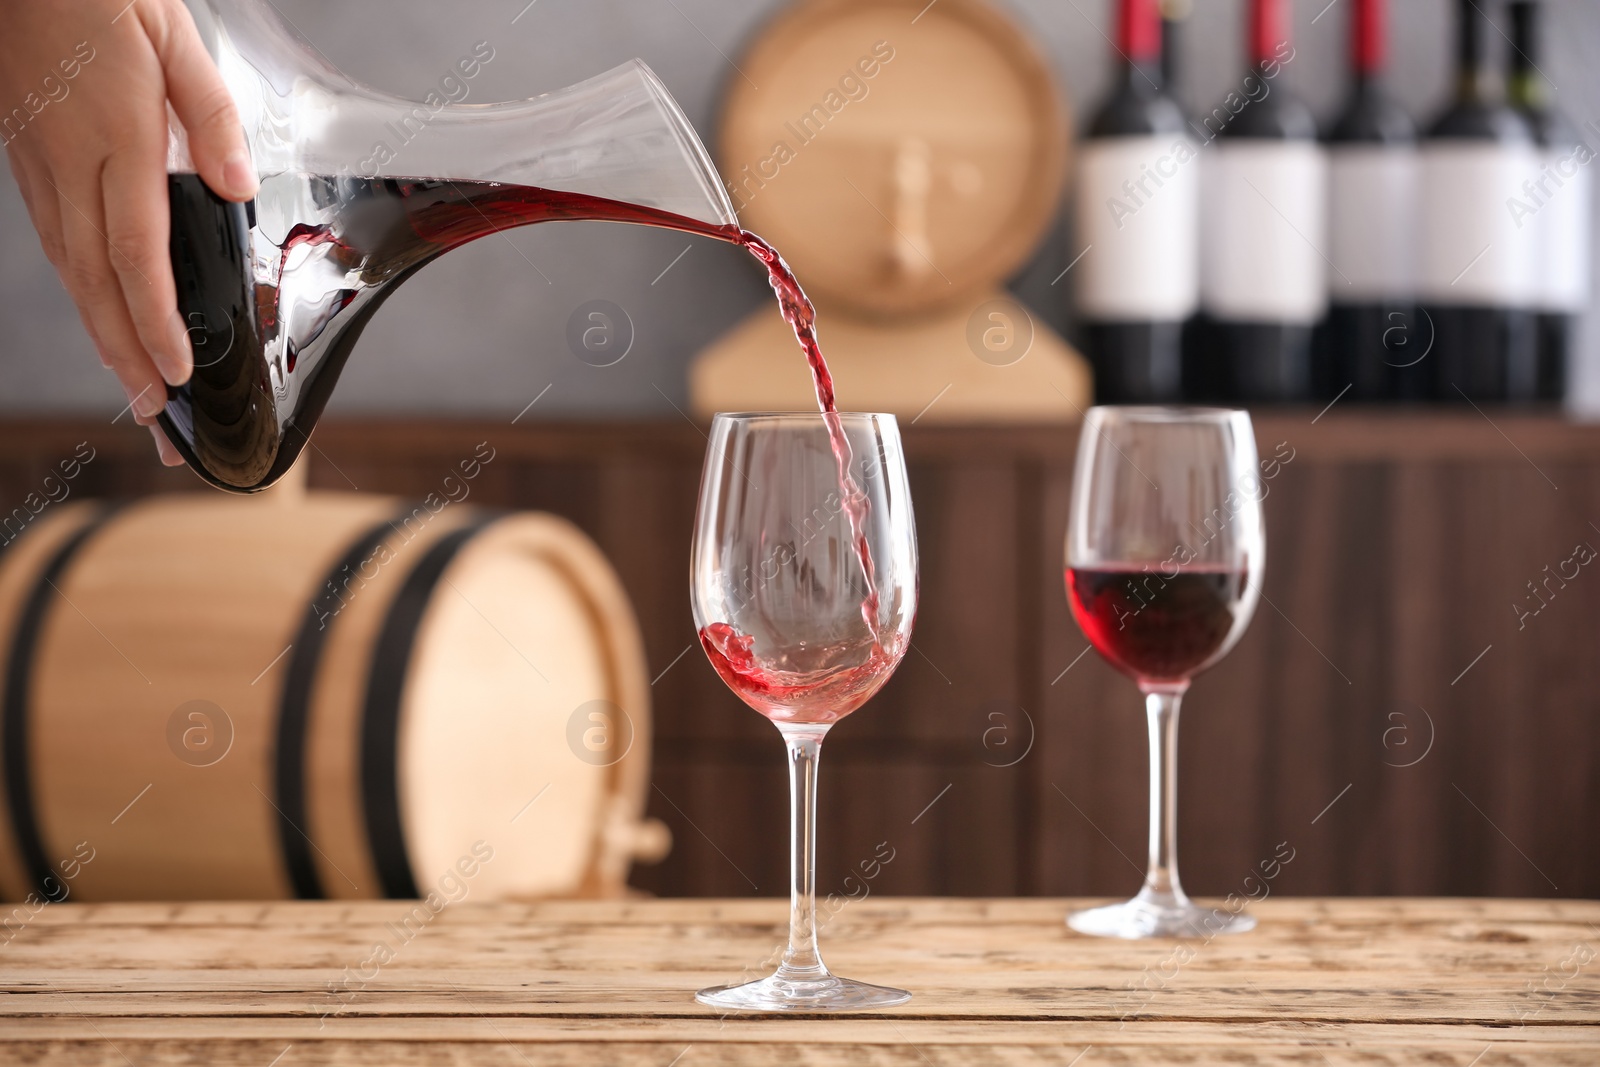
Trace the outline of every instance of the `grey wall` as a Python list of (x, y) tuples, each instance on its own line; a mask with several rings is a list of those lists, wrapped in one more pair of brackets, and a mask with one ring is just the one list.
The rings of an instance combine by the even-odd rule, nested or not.
[[(548, 385), (552, 386), (528, 417), (673, 416), (670, 404), (685, 403), (685, 367), (695, 352), (769, 297), (749, 258), (734, 248), (698, 240), (670, 271), (654, 281), (690, 241), (673, 233), (599, 224), (532, 227), (470, 245), (441, 259), (400, 290), (377, 316), (348, 367), (332, 405), (336, 411), (515, 414)], [(697, 126), (709, 136), (723, 83), (734, 74), (726, 59), (778, 4), (764, 0), (537, 0), (513, 23), (527, 0), (342, 0), (275, 0), (280, 10), (331, 59), (354, 76), (398, 93), (420, 97), (478, 40), (492, 43), (497, 55), (473, 85), (472, 101), (520, 98), (557, 88), (639, 55), (658, 72)], [(37, 246), (15, 186), (5, 180), (0, 194), (0, 412), (116, 412), (125, 400), (83, 336), (69, 300)], [(1049, 54), (1080, 118), (1097, 98), (1108, 69), (1111, 0), (1010, 0), (1009, 5)], [(1447, 90), (1451, 0), (1394, 0), (1391, 84), (1415, 115), (1427, 117), (1438, 109)], [(1600, 4), (1593, 0), (1550, 0), (1547, 71), (1568, 114), (1581, 123), (1600, 118)], [(1235, 81), (1242, 64), (1242, 0), (1194, 0), (1183, 93), (1191, 107), (1209, 109)], [(1341, 96), (1347, 0), (1295, 0), (1297, 56), (1284, 78), (1326, 118)], [(638, 337), (627, 359), (609, 368), (589, 368), (566, 351), (566, 318), (580, 303), (606, 298), (628, 309)], [(1015, 286), (1047, 318), (1064, 326), (1063, 293), (1047, 284), (1066, 263), (1064, 234), (1056, 232)], [(1590, 312), (1575, 406), (1600, 414), (1600, 321)]]

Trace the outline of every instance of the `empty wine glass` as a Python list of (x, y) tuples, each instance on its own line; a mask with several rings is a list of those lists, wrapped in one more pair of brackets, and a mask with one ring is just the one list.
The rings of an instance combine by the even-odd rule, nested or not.
[(791, 793), (791, 900), (788, 944), (776, 973), (759, 981), (699, 991), (697, 1001), (721, 1008), (805, 1012), (892, 1006), (910, 999), (905, 991), (835, 977), (824, 965), (818, 950), (815, 891), (816, 772), (821, 742), (832, 725), (864, 704), (890, 676), (907, 650), (917, 602), (917, 552), (907, 479), (896, 419), (888, 414), (749, 413), (715, 415), (703, 472), (691, 559), (692, 606), (702, 646), (721, 677), (743, 701), (776, 724), (787, 745)]
[(1176, 748), (1179, 705), (1192, 677), (1224, 657), (1248, 625), (1258, 599), (1265, 557), (1265, 536), (1261, 502), (1264, 497), (1251, 421), (1244, 410), (1097, 406), (1088, 412), (1079, 439), (1065, 549), (1067, 594), (1073, 615), (1097, 653), (1133, 679), (1145, 695), (1151, 761), (1148, 871), (1141, 891), (1128, 902), (1076, 912), (1066, 919), (1071, 928), (1091, 935), (1136, 938), (1165, 936), (1204, 937), (1250, 930), (1256, 921), (1247, 914), (1194, 905), (1179, 884), (1176, 848)]

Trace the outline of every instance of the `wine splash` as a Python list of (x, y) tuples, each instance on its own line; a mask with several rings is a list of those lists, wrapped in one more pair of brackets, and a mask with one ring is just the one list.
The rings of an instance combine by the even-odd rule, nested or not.
[[(727, 623), (711, 623), (700, 631), (699, 638), (706, 655), (721, 678), (745, 703), (774, 722), (833, 723), (861, 707), (881, 686), (900, 660), (893, 641), (888, 648), (875, 636), (865, 660), (842, 666), (830, 666), (812, 671), (776, 670), (764, 664), (753, 652), (754, 637), (743, 635)], [(844, 661), (859, 657), (858, 646), (847, 641), (837, 649), (815, 650), (820, 659)]]
[[(363, 327), (394, 287), (443, 252), (506, 229), (547, 221), (611, 221), (671, 229), (740, 245), (762, 263), (783, 313), (806, 357), (838, 471), (841, 501), (864, 578), (862, 617), (872, 638), (868, 661), (878, 667), (902, 650), (880, 646), (875, 571), (864, 530), (868, 499), (851, 472), (852, 452), (838, 415), (831, 375), (816, 338), (815, 309), (777, 250), (750, 231), (701, 221), (661, 210), (584, 194), (483, 181), (286, 174), (267, 176), (256, 199), (245, 206), (218, 199), (194, 173), (169, 175), (171, 250), (180, 308), (195, 352), (195, 372), (187, 384), (171, 388), (161, 420), (168, 436), (201, 475), (222, 488), (250, 491), (272, 484), (301, 452)], [(724, 675), (749, 676), (751, 687), (772, 694), (801, 686), (763, 677), (745, 637), (701, 634)]]

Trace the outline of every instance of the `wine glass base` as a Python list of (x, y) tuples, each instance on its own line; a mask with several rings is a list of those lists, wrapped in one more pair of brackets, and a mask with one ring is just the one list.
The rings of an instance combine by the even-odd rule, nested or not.
[(722, 1009), (773, 1012), (804, 1012), (845, 1011), (893, 1006), (910, 1001), (911, 994), (905, 991), (827, 975), (818, 979), (788, 979), (775, 976), (739, 985), (707, 988), (697, 992), (695, 998), (699, 1003)]
[(1249, 914), (1202, 906), (1186, 900), (1170, 904), (1136, 898), (1122, 903), (1078, 911), (1067, 915), (1066, 924), (1077, 932), (1093, 936), (1135, 939), (1164, 937), (1209, 939), (1220, 934), (1235, 934), (1249, 931), (1256, 926), (1256, 919)]

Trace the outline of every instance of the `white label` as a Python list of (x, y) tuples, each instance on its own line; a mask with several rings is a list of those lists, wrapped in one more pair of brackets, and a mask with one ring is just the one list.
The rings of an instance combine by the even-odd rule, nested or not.
[(1311, 324), (1321, 317), (1326, 305), (1325, 221), (1326, 156), (1321, 147), (1310, 142), (1240, 139), (1215, 142), (1204, 160), (1204, 210), (1202, 226), (1202, 301), (1209, 312), (1221, 318)]
[(1113, 321), (1186, 319), (1198, 306), (1200, 176), (1195, 146), (1180, 135), (1122, 137), (1088, 140), (1081, 149), (1076, 231), (1084, 256), (1076, 268), (1078, 307), (1087, 318)]
[(1330, 300), (1339, 303), (1370, 302), (1407, 299), (1414, 295), (1417, 164), (1415, 151), (1410, 146), (1342, 145), (1330, 150), (1328, 223), (1329, 247), (1328, 291)]
[(1526, 222), (1520, 228), (1507, 204), (1522, 195), (1521, 184), (1537, 173), (1537, 155), (1531, 146), (1462, 140), (1426, 141), (1420, 153), (1421, 248), (1419, 267), (1419, 293), (1425, 300), (1450, 305), (1528, 306), (1532, 303), (1538, 282), (1539, 228)]
[(1538, 248), (1536, 306), (1543, 310), (1568, 313), (1581, 311), (1588, 301), (1590, 281), (1592, 181), (1590, 169), (1596, 155), (1584, 144), (1560, 150), (1540, 150), (1540, 172), (1521, 188), (1523, 195), (1506, 205), (1524, 233), (1532, 228)]

